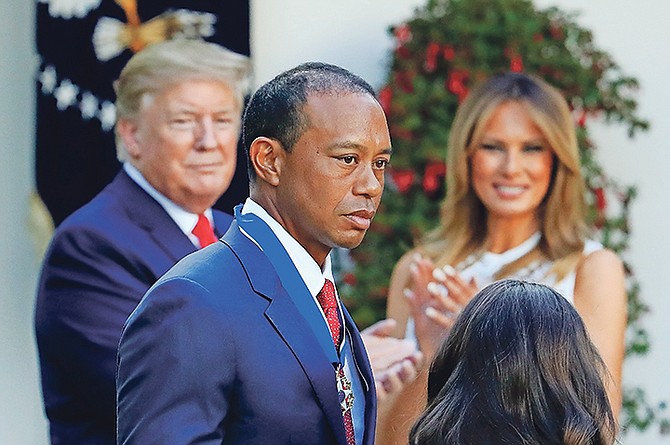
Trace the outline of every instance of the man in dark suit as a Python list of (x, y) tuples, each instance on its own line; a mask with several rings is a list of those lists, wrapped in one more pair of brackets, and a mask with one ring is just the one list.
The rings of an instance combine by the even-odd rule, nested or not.
[(254, 444), (373, 445), (376, 408), (374, 380), (360, 334), (334, 289), (329, 252), (335, 247), (354, 248), (361, 242), (379, 204), (384, 186), (384, 171), (392, 153), (386, 118), (369, 84), (351, 73), (334, 65), (308, 63), (281, 74), (263, 86), (252, 96), (244, 115), (243, 138), (248, 157), (251, 195), (244, 205), (236, 208), (235, 221), (218, 244), (184, 258), (152, 287), (127, 322), (119, 346), (117, 389), (119, 444)]
[(125, 167), (110, 184), (91, 201), (68, 218), (57, 230), (44, 261), (37, 297), (35, 320), (41, 368), (43, 395), (52, 444), (112, 445), (116, 443), (115, 397), (116, 352), (123, 324), (148, 288), (182, 257), (215, 240), (226, 231), (232, 220), (230, 215), (211, 209), (212, 205), (226, 190), (234, 173), (243, 99), (248, 85), (249, 60), (212, 43), (182, 40), (155, 44), (135, 55), (124, 68), (117, 83), (117, 146)]

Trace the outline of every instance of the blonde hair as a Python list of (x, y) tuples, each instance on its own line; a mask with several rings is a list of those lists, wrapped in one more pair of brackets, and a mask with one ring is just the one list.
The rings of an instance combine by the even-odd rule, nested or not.
[[(231, 88), (236, 98), (241, 112), (244, 96), (248, 91), (250, 83), (251, 65), (248, 57), (231, 51), (219, 45), (199, 40), (177, 39), (152, 44), (136, 54), (130, 59), (121, 72), (119, 78), (115, 83), (117, 123), (119, 119), (136, 119), (147, 99), (155, 96), (175, 85), (189, 80), (212, 80), (221, 82)], [(121, 162), (126, 159), (127, 153), (117, 130), (116, 134), (117, 156)]]
[(492, 78), (472, 90), (457, 111), (448, 139), (447, 165), (447, 196), (441, 207), (441, 225), (427, 236), (425, 244), (419, 248), (439, 265), (456, 264), (483, 247), (487, 229), (487, 211), (471, 187), (470, 155), (480, 142), (484, 128), (496, 109), (505, 102), (514, 101), (522, 105), (532, 120), (541, 131), (551, 147), (555, 158), (550, 187), (538, 210), (542, 237), (538, 247), (520, 259), (498, 271), (496, 278), (507, 276), (537, 259), (544, 258), (555, 262), (551, 271), (559, 280), (575, 266), (581, 257), (587, 229), (585, 219), (584, 185), (574, 125), (568, 106), (560, 92), (535, 76), (517, 73), (507, 73)]

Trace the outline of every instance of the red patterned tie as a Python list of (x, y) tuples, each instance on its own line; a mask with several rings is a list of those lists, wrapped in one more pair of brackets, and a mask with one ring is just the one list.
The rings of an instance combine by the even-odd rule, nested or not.
[(201, 248), (205, 247), (217, 241), (217, 238), (209, 221), (207, 217), (202, 214), (198, 214), (198, 220), (195, 226), (192, 231), (193, 235), (194, 235), (198, 238)]
[[(339, 316), (338, 306), (336, 297), (334, 284), (330, 280), (326, 279), (322, 289), (316, 297), (324, 312), (336, 350), (339, 352), (339, 349), (342, 337), (342, 328)], [(343, 415), (347, 445), (356, 445), (351, 409), (348, 409)], [(345, 379), (344, 370), (341, 365), (336, 372), (338, 372), (337, 379)]]

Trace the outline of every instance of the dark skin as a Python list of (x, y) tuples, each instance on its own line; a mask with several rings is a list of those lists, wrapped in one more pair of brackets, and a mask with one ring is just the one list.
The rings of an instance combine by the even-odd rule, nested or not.
[(309, 125), (288, 153), (277, 140), (259, 136), (251, 143), (249, 152), (257, 177), (250, 187), (250, 195), (301, 244), (321, 267), (330, 251), (335, 246), (351, 249), (360, 244), (379, 205), (384, 185), (384, 171), (391, 157), (391, 143), (385, 116), (379, 103), (368, 94), (347, 93), (339, 95), (310, 95), (303, 109)]
[[(385, 116), (378, 102), (370, 95), (349, 93), (342, 95), (310, 95), (303, 110), (309, 123), (308, 127), (288, 153), (278, 141), (265, 137), (257, 137), (250, 146), (250, 158), (258, 177), (250, 185), (250, 197), (259, 204), (295, 238), (321, 267), (331, 249), (336, 246), (352, 249), (360, 244), (379, 205), (384, 185), (384, 171), (391, 157), (390, 139)], [(396, 324), (391, 320), (382, 320), (362, 333), (371, 358), (379, 400), (389, 400), (405, 385), (415, 378), (423, 357), (413, 344), (387, 336)]]

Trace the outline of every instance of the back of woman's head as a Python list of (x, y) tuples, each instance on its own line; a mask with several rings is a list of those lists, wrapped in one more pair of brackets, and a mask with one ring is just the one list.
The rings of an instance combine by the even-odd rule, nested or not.
[(605, 389), (606, 368), (590, 340), (580, 317), (568, 301), (548, 286), (515, 280), (502, 280), (488, 286), (478, 293), (462, 312), (433, 362), (428, 383), (428, 407), (412, 429), (410, 443), (423, 445), (434, 444), (464, 444), (603, 445), (613, 443), (616, 428)]

